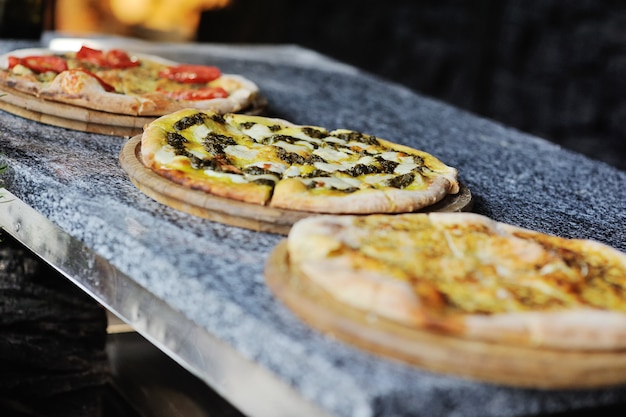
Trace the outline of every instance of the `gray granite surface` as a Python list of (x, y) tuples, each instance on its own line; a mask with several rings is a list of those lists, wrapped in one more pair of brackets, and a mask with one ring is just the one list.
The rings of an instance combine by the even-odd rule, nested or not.
[[(144, 289), (149, 296), (162, 301), (180, 314), (181, 320), (194, 323), (244, 357), (259, 364), (328, 414), (342, 417), (397, 416), (531, 416), (626, 402), (626, 390), (622, 387), (595, 390), (555, 391), (510, 388), (425, 372), (391, 361), (379, 359), (333, 340), (307, 327), (278, 302), (264, 285), (263, 268), (268, 254), (283, 237), (218, 224), (173, 210), (149, 199), (131, 184), (117, 160), (125, 138), (79, 132), (37, 123), (0, 111), (0, 158), (10, 166), (4, 177), (6, 188), (72, 237), (79, 240)], [(500, 221), (568, 237), (591, 238), (626, 251), (626, 173), (548, 143), (421, 96), (401, 87), (291, 47), (266, 48), (262, 53), (220, 46), (186, 47), (159, 45), (147, 48), (179, 61), (217, 64), (226, 72), (241, 73), (257, 82), (269, 101), (268, 113), (297, 123), (358, 130), (429, 151), (457, 169), (475, 197), (474, 210)], [(0, 52), (31, 45), (0, 41)]]

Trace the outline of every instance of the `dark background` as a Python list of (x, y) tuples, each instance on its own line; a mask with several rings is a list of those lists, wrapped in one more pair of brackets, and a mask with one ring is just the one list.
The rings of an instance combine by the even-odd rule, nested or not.
[(626, 2), (602, 0), (480, 0), (471, 2), (459, 0), (234, 0), (227, 9), (204, 13), (198, 33), (198, 41), (253, 43), (292, 43), (304, 46), (407, 86), (416, 91), (549, 140), (626, 170)]

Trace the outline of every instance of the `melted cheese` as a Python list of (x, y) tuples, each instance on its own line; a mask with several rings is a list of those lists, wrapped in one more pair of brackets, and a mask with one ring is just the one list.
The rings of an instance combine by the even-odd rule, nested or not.
[(349, 156), (344, 150), (340, 151), (328, 148), (319, 148), (312, 152), (315, 155), (319, 156), (325, 160), (331, 162), (340, 162), (349, 158)]
[(258, 156), (261, 150), (251, 148), (241, 145), (230, 145), (225, 148), (224, 152), (230, 156), (235, 158), (243, 162), (244, 164), (253, 162)]
[(380, 153), (382, 154), (379, 155), (384, 159), (389, 161), (401, 163), (401, 161), (399, 153), (394, 151), (388, 151)]
[(387, 183), (390, 179), (394, 178), (394, 174), (373, 174), (369, 175), (366, 175), (359, 178), (365, 183), (375, 186), (381, 186)]
[[(605, 301), (587, 296), (595, 285), (602, 285), (598, 279), (611, 279), (613, 264), (604, 256), (587, 256), (581, 251), (580, 242), (534, 233), (511, 233), (499, 229), (495, 223), (472, 214), (479, 221), (469, 222), (462, 220), (430, 223), (422, 221), (426, 216), (403, 215), (398, 217), (382, 216), (355, 219), (352, 246), (358, 241), (358, 250), (381, 268), (399, 268), (400, 276), (418, 286), (428, 286), (431, 296), (447, 300), (447, 304), (440, 307), (450, 310), (474, 313), (489, 313), (535, 309), (558, 309), (574, 305), (602, 305)], [(607, 287), (607, 297), (617, 292), (626, 294), (626, 279), (613, 281), (616, 287)], [(626, 297), (622, 297), (619, 309), (626, 312)], [(419, 294), (426, 298), (426, 293)]]
[(208, 169), (203, 171), (206, 176), (220, 179), (224, 180), (228, 180), (234, 183), (242, 184), (247, 183), (250, 181), (242, 175), (222, 172), (217, 172), (213, 170)]
[(243, 132), (253, 138), (257, 141), (262, 141), (266, 138), (272, 136), (274, 133), (270, 130), (268, 126), (260, 123), (254, 123), (251, 127), (246, 129), (242, 129), (242, 133)]
[(374, 157), (370, 156), (363, 156), (355, 163), (359, 164), (370, 165), (375, 163), (376, 161)]
[(203, 148), (199, 147), (194, 147), (189, 149), (189, 153), (201, 159), (205, 159), (209, 157), (209, 153)]
[(346, 168), (348, 164), (332, 164), (319, 162), (315, 162), (314, 165), (315, 168), (328, 172), (333, 172), (346, 169)]
[(401, 163), (394, 169), (394, 173), (397, 174), (401, 175), (409, 173), (419, 166), (418, 165), (414, 163)]
[(254, 162), (249, 165), (248, 166), (248, 167), (252, 166), (277, 173), (277, 174), (281, 174), (285, 175), (285, 173), (287, 166), (284, 164), (266, 161), (257, 161), (259, 162)]
[(288, 178), (300, 176), (302, 172), (301, 168), (297, 166), (293, 165), (284, 170), (283, 175), (283, 177)]
[(33, 71), (32, 71), (27, 67), (21, 64), (16, 64), (11, 70), (11, 72), (15, 75), (28, 75), (33, 74)]
[(193, 137), (196, 141), (200, 141), (208, 135), (211, 131), (208, 126), (204, 125), (195, 125), (189, 128), (192, 132)]
[(336, 146), (344, 146), (346, 145), (346, 141), (342, 139), (335, 137), (331, 136), (327, 136), (322, 140), (324, 143), (328, 143), (333, 145)]
[(310, 149), (308, 146), (308, 144), (300, 142), (292, 144), (282, 141), (278, 141), (274, 143), (274, 145), (282, 148), (289, 152), (298, 153), (308, 153)]
[(173, 148), (169, 147), (163, 147), (157, 151), (155, 155), (155, 160), (158, 164), (165, 165), (171, 164), (174, 159), (176, 156), (175, 152), (174, 152)]

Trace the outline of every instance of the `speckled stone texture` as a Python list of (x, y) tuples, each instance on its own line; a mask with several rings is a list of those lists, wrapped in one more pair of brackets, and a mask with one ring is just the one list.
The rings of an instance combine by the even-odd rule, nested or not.
[[(221, 225), (181, 213), (152, 201), (133, 186), (117, 162), (124, 138), (82, 133), (44, 125), (0, 112), (0, 153), (10, 169), (5, 178), (10, 191), (129, 276), (152, 297), (163, 300), (181, 314), (181, 321), (193, 322), (271, 372), (329, 414), (340, 417), (446, 416), (485, 417), (527, 416), (554, 413), (623, 402), (626, 392), (622, 387), (595, 390), (551, 391), (509, 388), (424, 372), (392, 361), (382, 360), (310, 330), (273, 297), (264, 283), (263, 266), (269, 253), (283, 237)], [(626, 251), (626, 173), (539, 139), (423, 97), (403, 87), (318, 58), (296, 48), (268, 48), (259, 53), (252, 49), (203, 46), (161, 46), (163, 56), (181, 61), (218, 64), (224, 71), (241, 73), (257, 82), (269, 101), (268, 115), (283, 117), (296, 123), (358, 130), (428, 151), (460, 170), (461, 178), (475, 194), (475, 211), (499, 221), (567, 237), (592, 238)], [(16, 44), (0, 42), (1, 50), (11, 50)]]

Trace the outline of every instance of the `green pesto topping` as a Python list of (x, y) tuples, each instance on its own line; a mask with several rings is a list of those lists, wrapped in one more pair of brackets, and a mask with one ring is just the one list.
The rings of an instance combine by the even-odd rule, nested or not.
[(217, 155), (224, 154), (224, 149), (226, 146), (235, 145), (237, 144), (235, 140), (228, 136), (215, 133), (211, 132), (203, 140), (203, 146), (209, 153), (213, 155)]
[(298, 164), (300, 165), (305, 164), (306, 161), (304, 157), (294, 152), (290, 152), (281, 147), (277, 147), (277, 156), (282, 160), (291, 164)]
[(239, 126), (240, 129), (245, 130), (251, 129), (256, 123), (251, 121), (245, 121), (247, 122), (240, 123)]
[(408, 186), (414, 182), (415, 176), (413, 173), (406, 173), (408, 174), (401, 175), (397, 177), (395, 177), (387, 181), (387, 184), (392, 187), (402, 189)]
[(206, 114), (201, 113), (196, 113), (196, 114), (182, 118), (176, 122), (175, 122), (173, 126), (175, 130), (179, 131), (184, 130), (192, 126), (197, 125), (201, 125), (205, 123)]
[(177, 152), (185, 150), (185, 145), (188, 141), (185, 137), (177, 133), (173, 132), (167, 132), (166, 138), (166, 142), (176, 150)]
[(321, 139), (328, 136), (328, 132), (324, 130), (314, 128), (310, 127), (304, 127), (300, 130), (308, 136), (312, 138), (319, 139)]
[(252, 175), (265, 175), (267, 174), (276, 175), (276, 173), (272, 171), (256, 166), (253, 165), (251, 166), (246, 167), (241, 171), (245, 174)]
[(363, 175), (379, 173), (380, 169), (373, 165), (361, 164), (357, 164), (350, 169), (342, 171), (353, 177), (357, 177)]

